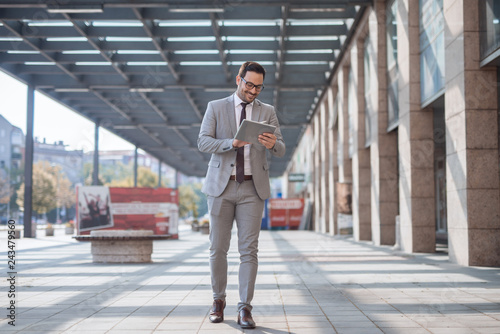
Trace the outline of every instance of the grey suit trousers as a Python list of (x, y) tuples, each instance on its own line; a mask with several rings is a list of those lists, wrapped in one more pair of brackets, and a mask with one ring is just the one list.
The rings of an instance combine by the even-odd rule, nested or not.
[(251, 302), (253, 298), (258, 266), (258, 242), (264, 205), (264, 201), (258, 195), (252, 180), (245, 181), (240, 184), (236, 181), (230, 180), (226, 188), (219, 197), (207, 196), (208, 207), (210, 216), (210, 263), (213, 298), (225, 300), (226, 294), (228, 265), (227, 256), (230, 245), (231, 233), (233, 221), (236, 220), (238, 239), (238, 248), (240, 256), (239, 281), (239, 289), (240, 301), (238, 305), (238, 311), (245, 307), (252, 309)]

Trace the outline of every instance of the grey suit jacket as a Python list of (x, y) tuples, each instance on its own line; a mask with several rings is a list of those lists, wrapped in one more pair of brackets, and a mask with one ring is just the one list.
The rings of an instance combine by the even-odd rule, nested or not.
[[(203, 186), (202, 192), (210, 196), (216, 197), (220, 196), (226, 187), (236, 162), (236, 149), (232, 147), (233, 139), (237, 131), (233, 94), (226, 98), (209, 102), (202, 122), (198, 140), (198, 149), (203, 152), (212, 154)], [(260, 198), (264, 200), (270, 197), (269, 168), (266, 153), (267, 149), (262, 145), (252, 145), (250, 149), (250, 161), (255, 187)], [(285, 153), (285, 146), (279, 126), (278, 120), (273, 106), (263, 103), (256, 99), (253, 104), (252, 115), (252, 120), (261, 122), (265, 121), (277, 127), (275, 134), (277, 138), (276, 145), (269, 151), (273, 156), (282, 157)]]

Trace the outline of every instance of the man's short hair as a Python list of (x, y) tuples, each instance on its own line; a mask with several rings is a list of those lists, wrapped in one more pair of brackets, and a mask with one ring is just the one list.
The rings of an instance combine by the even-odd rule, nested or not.
[(263, 75), (263, 79), (265, 79), (265, 70), (263, 66), (256, 62), (248, 61), (244, 63), (240, 66), (239, 73), (238, 75), (242, 78), (244, 78), (247, 72), (255, 72)]

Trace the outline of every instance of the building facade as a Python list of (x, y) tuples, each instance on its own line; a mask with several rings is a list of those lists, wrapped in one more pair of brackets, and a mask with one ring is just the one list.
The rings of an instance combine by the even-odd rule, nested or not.
[(323, 95), (288, 169), (286, 174), (303, 173), (306, 179), (302, 184), (287, 183), (285, 197), (306, 197), (313, 205), (313, 224), (316, 232), (338, 234), (339, 204), (348, 194), (351, 204), (353, 235), (356, 240), (370, 240), (377, 245), (399, 245), (404, 252), (435, 252), (437, 244), (447, 243), (450, 261), (467, 266), (500, 266), (499, 126), (500, 0), (374, 0), (373, 5), (364, 12), (346, 50), (340, 54), (331, 77), (331, 89)]
[(66, 150), (66, 146), (63, 141), (60, 141), (48, 144), (44, 138), (41, 142), (38, 138), (35, 138), (34, 145), (34, 162), (45, 161), (51, 164), (60, 166), (63, 172), (70, 181), (72, 185), (83, 183), (83, 159), (84, 155), (83, 150)]
[[(162, 183), (172, 187), (176, 186), (179, 182), (175, 169), (163, 163), (159, 163), (158, 159), (147, 153), (141, 150), (138, 150), (137, 155), (137, 166), (141, 166), (146, 167), (156, 174), (161, 176)], [(99, 164), (102, 166), (115, 166), (118, 164), (129, 165), (133, 166), (135, 157), (135, 150), (110, 150), (108, 151), (99, 151)], [(85, 152), (84, 159), (84, 163), (92, 163), (94, 158), (94, 151)]]
[(22, 181), (21, 173), (23, 168), (25, 141), (24, 135), (21, 129), (12, 125), (12, 124), (0, 114), (0, 216), (8, 216), (12, 208), (12, 197), (16, 185), (20, 184)]
[(13, 125), (0, 114), (0, 169), (10, 170), (13, 169), (20, 169), (23, 161), (25, 142), (24, 135), (21, 129)]

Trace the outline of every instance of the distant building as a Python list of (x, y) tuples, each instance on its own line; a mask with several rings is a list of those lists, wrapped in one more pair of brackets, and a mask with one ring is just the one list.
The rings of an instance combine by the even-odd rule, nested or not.
[[(135, 153), (134, 150), (112, 150), (108, 151), (99, 151), (99, 164), (103, 166), (114, 165), (121, 163), (125, 165), (132, 164), (134, 163), (134, 157)], [(159, 172), (159, 166), (158, 159), (147, 153), (138, 151), (137, 164), (140, 166), (146, 167), (156, 174)], [(167, 182), (172, 187), (175, 183), (175, 169), (162, 163), (161, 172), (161, 178)], [(94, 151), (85, 152), (84, 159), (84, 163), (93, 163)]]
[[(11, 124), (7, 119), (0, 115), (0, 169), (5, 172), (0, 177), (7, 177), (7, 171), (12, 171), (20, 169), (22, 166), (24, 157), (25, 139), (24, 135), (21, 129)], [(11, 183), (21, 180), (10, 180)]]
[(83, 150), (66, 150), (66, 145), (61, 141), (50, 144), (45, 141), (45, 139), (41, 142), (35, 137), (34, 146), (34, 162), (42, 161), (46, 161), (52, 164), (60, 166), (65, 174), (72, 184), (83, 183), (83, 167), (84, 155)]

